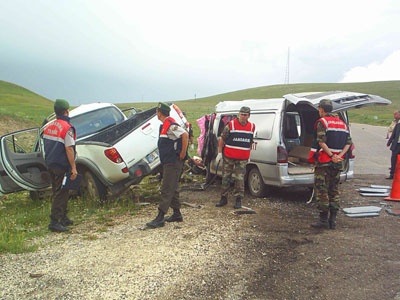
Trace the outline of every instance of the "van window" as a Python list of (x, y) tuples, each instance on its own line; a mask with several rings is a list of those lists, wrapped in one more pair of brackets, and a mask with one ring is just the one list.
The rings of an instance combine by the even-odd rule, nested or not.
[(260, 139), (265, 139), (270, 140), (272, 136), (272, 132), (276, 113), (261, 113), (263, 114), (251, 113), (249, 121), (255, 123), (256, 127), (256, 129), (254, 137)]

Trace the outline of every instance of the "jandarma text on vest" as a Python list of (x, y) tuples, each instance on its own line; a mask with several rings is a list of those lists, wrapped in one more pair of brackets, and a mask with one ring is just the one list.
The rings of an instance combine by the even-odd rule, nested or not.
[(233, 138), (233, 141), (238, 142), (245, 142), (250, 143), (250, 139), (248, 138), (241, 138), (237, 137), (239, 138)]

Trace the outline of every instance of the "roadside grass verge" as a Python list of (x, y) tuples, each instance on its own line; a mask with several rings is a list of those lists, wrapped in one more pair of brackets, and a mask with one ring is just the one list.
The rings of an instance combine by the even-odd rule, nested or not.
[[(2, 217), (0, 219), (0, 254), (9, 253), (15, 254), (19, 253), (34, 252), (40, 247), (41, 238), (49, 234), (54, 234), (48, 230), (49, 218), (51, 206), (51, 193), (45, 195), (43, 199), (33, 201), (30, 197), (28, 192), (25, 191), (0, 197), (0, 213)], [(69, 200), (68, 207), (68, 215), (74, 220), (75, 224), (81, 224), (87, 222), (93, 222), (96, 226), (96, 231), (99, 232), (107, 231), (107, 228), (114, 225), (114, 219), (124, 215), (128, 215), (132, 216), (136, 215), (142, 206), (138, 205), (139, 201), (154, 202), (159, 200), (158, 184), (145, 179), (140, 185), (135, 186), (130, 190), (118, 197), (108, 199), (107, 203), (101, 203), (78, 197), (73, 197)], [(96, 237), (92, 232), (86, 234), (86, 239), (95, 239)]]

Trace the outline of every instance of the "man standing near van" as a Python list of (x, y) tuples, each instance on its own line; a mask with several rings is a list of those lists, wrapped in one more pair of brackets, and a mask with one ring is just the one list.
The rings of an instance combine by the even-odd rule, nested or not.
[[(177, 124), (173, 118), (169, 116), (171, 108), (167, 103), (159, 103), (156, 110), (157, 117), (162, 123), (159, 134), (158, 147), (161, 162), (163, 169), (162, 173), (161, 196), (161, 200), (158, 209), (158, 214), (156, 218), (150, 222), (146, 223), (148, 227), (153, 228), (164, 227), (165, 221), (170, 222), (182, 222), (183, 218), (180, 209), (181, 205), (179, 197), (178, 185), (184, 162), (187, 156), (188, 136), (188, 132)], [(167, 212), (170, 206), (173, 210), (173, 214), (164, 220), (164, 216)]]
[(51, 220), (48, 229), (54, 232), (64, 232), (68, 230), (67, 226), (73, 224), (73, 221), (68, 218), (67, 213), (67, 207), (69, 196), (69, 189), (62, 188), (63, 177), (68, 173), (71, 180), (77, 179), (77, 171), (75, 161), (75, 145), (76, 135), (75, 128), (70, 124), (69, 111), (69, 104), (66, 100), (60, 99), (56, 99), (54, 106), (54, 111), (56, 115), (56, 119), (47, 125), (44, 130), (43, 135), (45, 158), (46, 163), (50, 174), (53, 194), (52, 204), (50, 218)]
[(399, 128), (400, 111), (395, 111), (393, 115), (394, 115), (394, 119), (388, 130), (388, 135), (391, 128), (390, 137), (388, 137), (387, 147), (390, 147), (391, 153), (392, 151), (391, 158), (391, 164), (390, 173), (388, 177), (385, 178), (388, 179), (392, 179), (394, 178), (395, 170), (397, 162), (397, 157), (400, 152), (400, 126)]
[(250, 108), (243, 106), (239, 112), (239, 116), (227, 124), (224, 129), (219, 140), (218, 147), (218, 154), (216, 158), (217, 165), (220, 165), (222, 160), (222, 188), (221, 199), (215, 206), (220, 207), (225, 206), (228, 202), (228, 194), (230, 189), (232, 178), (234, 181), (234, 195), (236, 200), (234, 207), (236, 209), (241, 208), (242, 200), (244, 196), (244, 177), (246, 169), (246, 165), (250, 156), (251, 147), (252, 147), (255, 128), (254, 124), (248, 121), (250, 114)]
[(312, 227), (317, 228), (335, 229), (337, 212), (339, 209), (339, 193), (338, 189), (339, 185), (341, 168), (343, 168), (342, 163), (345, 155), (352, 143), (348, 127), (339, 117), (332, 114), (333, 106), (330, 100), (324, 99), (320, 101), (318, 108), (320, 117), (316, 122), (315, 127), (315, 135), (317, 148), (314, 154), (315, 161), (314, 182), (314, 188), (319, 211), (319, 218), (318, 222), (311, 224)]

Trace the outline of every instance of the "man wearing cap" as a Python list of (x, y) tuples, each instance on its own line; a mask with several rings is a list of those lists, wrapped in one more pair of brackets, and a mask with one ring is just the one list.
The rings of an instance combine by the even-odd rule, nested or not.
[(340, 208), (339, 203), (339, 192), (338, 190), (340, 178), (340, 173), (343, 167), (344, 156), (350, 147), (352, 143), (349, 130), (345, 122), (341, 120), (338, 116), (332, 114), (333, 106), (331, 100), (324, 99), (319, 102), (318, 108), (320, 117), (315, 124), (315, 142), (316, 148), (311, 157), (315, 160), (314, 183), (314, 189), (319, 211), (319, 221), (310, 225), (315, 228), (335, 229), (337, 212)]
[(70, 124), (69, 111), (69, 104), (66, 100), (60, 99), (56, 99), (54, 106), (54, 111), (56, 115), (56, 119), (47, 125), (43, 132), (45, 159), (51, 178), (53, 197), (50, 219), (49, 230), (56, 232), (64, 232), (68, 230), (67, 226), (73, 224), (73, 221), (68, 218), (67, 213), (67, 207), (69, 196), (69, 189), (62, 189), (62, 181), (67, 172), (71, 180), (75, 180), (77, 176), (77, 171), (75, 161), (75, 143), (76, 135), (75, 128)]
[(246, 170), (246, 165), (250, 156), (251, 147), (253, 142), (253, 138), (256, 125), (248, 121), (250, 114), (250, 108), (245, 106), (240, 109), (238, 118), (236, 118), (228, 123), (225, 127), (218, 142), (218, 154), (216, 158), (217, 167), (222, 164), (222, 189), (220, 201), (215, 206), (220, 207), (225, 206), (228, 202), (228, 196), (231, 184), (234, 179), (234, 187), (233, 192), (235, 199), (234, 209), (241, 208), (242, 200), (244, 196), (244, 177)]
[[(156, 111), (158, 119), (162, 122), (159, 134), (158, 147), (161, 163), (163, 168), (161, 188), (161, 200), (158, 209), (158, 213), (157, 217), (146, 225), (151, 228), (156, 228), (164, 226), (165, 222), (182, 222), (183, 218), (180, 210), (181, 206), (178, 188), (179, 180), (186, 157), (188, 144), (188, 132), (177, 124), (173, 118), (169, 116), (170, 112), (170, 107), (168, 104), (160, 102), (157, 107)], [(164, 220), (164, 216), (167, 212), (170, 206), (173, 210), (173, 214)]]

